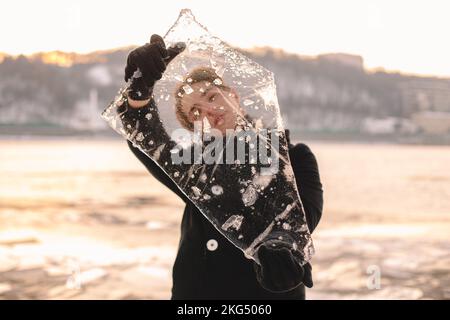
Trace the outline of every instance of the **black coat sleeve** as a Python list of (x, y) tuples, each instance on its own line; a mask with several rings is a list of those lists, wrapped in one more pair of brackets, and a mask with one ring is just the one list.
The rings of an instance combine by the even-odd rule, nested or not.
[(310, 233), (314, 230), (318, 224), (321, 218), (323, 209), (323, 190), (316, 158), (308, 146), (304, 144), (298, 144), (291, 147), (289, 151), (290, 158), (301, 200), (302, 201)]
[[(153, 176), (180, 197), (185, 203), (188, 199), (169, 176), (164, 171), (160, 166), (136, 146), (150, 153), (154, 152), (160, 145), (165, 145), (164, 151), (159, 155), (159, 162), (162, 163), (169, 160), (170, 153), (166, 150), (170, 150), (173, 143), (166, 132), (160, 119), (158, 110), (153, 100), (150, 101), (148, 105), (141, 108), (132, 108), (128, 106), (127, 98), (119, 109), (120, 117), (125, 131), (134, 143), (127, 139), (128, 146), (133, 153)], [(159, 132), (155, 135), (145, 134), (142, 139), (137, 139), (136, 135), (138, 131), (145, 133), (149, 133), (150, 131)]]

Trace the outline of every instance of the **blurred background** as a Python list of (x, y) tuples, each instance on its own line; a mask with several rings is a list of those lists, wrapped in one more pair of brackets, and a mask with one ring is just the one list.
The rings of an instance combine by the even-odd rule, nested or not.
[(283, 1), (230, 1), (213, 3), (209, 1), (130, 1), (113, 3), (105, 1), (22, 1), (2, 3), (5, 14), (0, 23), (0, 197), (0, 299), (170, 299), (171, 269), (176, 254), (183, 203), (150, 176), (129, 150), (125, 142), (99, 116), (122, 85), (126, 56), (131, 49), (147, 42), (152, 33), (165, 34), (183, 8), (190, 8), (199, 21), (213, 33), (275, 73), (280, 107), (286, 128), (291, 130), (292, 140), (307, 143), (317, 157), (324, 187), (325, 206), (322, 220), (313, 235), (316, 251), (312, 264), (315, 287), (307, 292), (308, 299), (450, 299), (450, 67), (450, 46), (445, 39), (450, 26), (447, 16), (450, 6), (446, 1)]

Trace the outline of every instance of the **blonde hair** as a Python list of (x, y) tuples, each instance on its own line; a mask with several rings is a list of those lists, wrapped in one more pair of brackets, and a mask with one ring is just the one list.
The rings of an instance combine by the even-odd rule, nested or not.
[[(230, 88), (223, 84), (223, 79), (219, 76), (217, 74), (213, 68), (207, 67), (197, 67), (188, 73), (178, 85), (174, 93), (176, 102), (175, 106), (176, 112), (176, 117), (183, 127), (189, 130), (194, 131), (194, 124), (189, 120), (187, 115), (183, 112), (182, 107), (182, 99), (185, 93), (184, 86), (205, 81), (209, 82), (217, 87), (222, 88)], [(218, 85), (216, 79), (220, 80)]]

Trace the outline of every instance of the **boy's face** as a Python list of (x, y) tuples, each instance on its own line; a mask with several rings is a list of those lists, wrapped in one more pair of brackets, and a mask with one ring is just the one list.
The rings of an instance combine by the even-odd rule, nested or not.
[(202, 81), (189, 86), (194, 90), (189, 94), (185, 94), (181, 101), (181, 108), (183, 113), (186, 114), (190, 122), (201, 121), (203, 122), (206, 117), (211, 127), (221, 131), (224, 135), (227, 129), (235, 129), (237, 122), (237, 116), (243, 114), (239, 104), (239, 98), (233, 89), (224, 88), (220, 88), (210, 82)]

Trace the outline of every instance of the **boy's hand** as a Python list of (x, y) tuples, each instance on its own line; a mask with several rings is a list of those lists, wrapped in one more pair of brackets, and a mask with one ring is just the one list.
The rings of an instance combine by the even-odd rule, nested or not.
[[(155, 34), (151, 36), (150, 42), (131, 51), (128, 56), (124, 79), (127, 81), (132, 78), (132, 82), (129, 88), (139, 94), (134, 95), (138, 100), (142, 100), (148, 98), (148, 92), (157, 80), (161, 79), (162, 75), (166, 69), (167, 64), (177, 55), (184, 50), (185, 46), (184, 43), (178, 43), (173, 47), (166, 49), (165, 43), (161, 36)], [(137, 76), (133, 77), (138, 68), (140, 72)]]
[(311, 271), (311, 265), (307, 262), (303, 267), (295, 260), (290, 250), (282, 244), (273, 246), (273, 243), (269, 244), (262, 244), (258, 250), (258, 255), (261, 265), (262, 266), (256, 265), (257, 278), (261, 285), (267, 290), (274, 292), (286, 292), (298, 287), (301, 283), (310, 288), (313, 286)]

